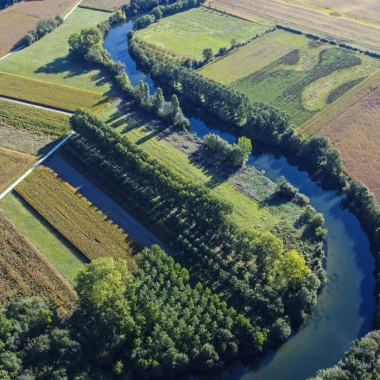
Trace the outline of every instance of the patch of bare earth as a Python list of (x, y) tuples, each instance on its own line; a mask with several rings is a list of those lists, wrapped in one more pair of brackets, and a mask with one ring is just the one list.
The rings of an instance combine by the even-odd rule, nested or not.
[(380, 151), (379, 147), (380, 137), (380, 130), (379, 126), (380, 114), (380, 89), (379, 87), (361, 100), (325, 126), (317, 134), (329, 137), (332, 145), (340, 151), (345, 162), (346, 171), (349, 176), (355, 180), (359, 180), (365, 183), (375, 195), (378, 201), (380, 201)]
[(363, 48), (380, 51), (380, 27), (374, 24), (363, 23), (358, 20), (341, 17), (335, 17), (324, 11), (314, 8), (309, 8), (293, 3), (285, 3), (275, 0), (212, 0), (211, 4), (217, 8), (247, 19), (257, 20), (257, 17), (264, 18), (272, 20), (276, 23), (280, 23), (296, 27), (338, 40), (339, 41), (344, 41)]

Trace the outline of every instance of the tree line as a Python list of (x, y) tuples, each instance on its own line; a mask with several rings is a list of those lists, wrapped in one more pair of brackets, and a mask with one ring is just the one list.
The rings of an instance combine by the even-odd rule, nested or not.
[(169, 377), (221, 367), (223, 363), (236, 359), (244, 352), (250, 353), (260, 347), (262, 338), (257, 328), (253, 328), (246, 318), (231, 308), (217, 295), (201, 283), (191, 286), (189, 272), (177, 263), (156, 245), (150, 249), (146, 249), (137, 257), (133, 267), (129, 269), (125, 261), (115, 261), (109, 258), (96, 260), (78, 274), (75, 287), (78, 295), (78, 301), (72, 314), (65, 318), (58, 314), (56, 305), (37, 298), (15, 298), (0, 310), (0, 376), (1, 380), (22, 379), (112, 379)]
[[(310, 314), (316, 301), (318, 291), (324, 278), (324, 271), (321, 266), (323, 251), (319, 248), (309, 257), (305, 258), (297, 252), (290, 253), (285, 252), (281, 241), (270, 233), (257, 229), (243, 230), (235, 225), (231, 220), (232, 205), (211, 194), (209, 190), (201, 185), (188, 182), (154, 160), (124, 136), (120, 135), (95, 117), (79, 109), (71, 119), (71, 126), (82, 138), (71, 143), (78, 157), (89, 166), (89, 170), (101, 174), (123, 197), (131, 209), (138, 210), (139, 216), (148, 224), (160, 230), (161, 235), (170, 246), (175, 249), (181, 262), (190, 268), (196, 279), (207, 278), (207, 284), (214, 291), (223, 295), (223, 299), (249, 319), (254, 327), (258, 327), (263, 335), (263, 341), (278, 342), (286, 338), (290, 325), (298, 325)], [(284, 267), (293, 268), (293, 275), (285, 274)], [(308, 266), (313, 268), (312, 274)]]
[(29, 30), (27, 34), (23, 38), (21, 42), (22, 45), (30, 46), (30, 45), (44, 37), (46, 35), (50, 33), (54, 30), (64, 22), (63, 18), (58, 14), (54, 19), (51, 18), (39, 20), (37, 24), (36, 29)]

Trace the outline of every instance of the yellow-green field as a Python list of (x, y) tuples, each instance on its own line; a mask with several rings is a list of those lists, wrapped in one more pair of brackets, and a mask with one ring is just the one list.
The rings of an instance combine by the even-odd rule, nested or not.
[(244, 20), (202, 7), (200, 7), (168, 17), (162, 19), (158, 22), (136, 33), (136, 37), (140, 38), (147, 42), (152, 43), (158, 46), (172, 51), (186, 57), (190, 57), (196, 59), (203, 59), (202, 53), (205, 48), (212, 48), (215, 54), (222, 47), (230, 47), (232, 38), (238, 42), (242, 42), (247, 40), (266, 30), (267, 26)]
[(124, 231), (107, 218), (104, 214), (90, 203), (87, 199), (82, 196), (71, 186), (63, 180), (51, 169), (41, 165), (16, 188), (17, 193), (28, 203), (68, 240), (90, 260), (102, 257), (128, 258), (132, 251), (130, 238), (124, 232)]
[(202, 69), (201, 73), (206, 76), (232, 86), (249, 97), (251, 101), (268, 103), (288, 113), (296, 125), (301, 125), (374, 72), (380, 67), (379, 61), (360, 54), (355, 54), (347, 50), (309, 39), (301, 35), (297, 35), (283, 31), (276, 31), (256, 40), (232, 54)]
[(79, 107), (84, 107), (95, 113), (99, 113), (103, 108), (107, 106), (108, 100), (108, 96), (92, 91), (88, 91), (50, 83), (25, 77), (0, 72), (0, 95), (31, 102), (38, 104), (52, 107), (69, 111), (74, 111)]
[(0, 72), (10, 73), (35, 79), (75, 88), (102, 93), (109, 92), (111, 80), (107, 73), (97, 68), (89, 69), (89, 64), (85, 62), (77, 62), (72, 60), (68, 55), (69, 48), (68, 39), (72, 33), (77, 32), (86, 27), (95, 26), (100, 22), (109, 18), (109, 13), (77, 8), (65, 21), (62, 25), (51, 33), (32, 45), (24, 49), (13, 54), (0, 62)]

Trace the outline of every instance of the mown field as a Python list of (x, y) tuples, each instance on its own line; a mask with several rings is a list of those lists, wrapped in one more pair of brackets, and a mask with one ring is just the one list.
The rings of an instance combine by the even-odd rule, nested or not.
[(9, 73), (43, 81), (90, 91), (94, 91), (103, 94), (109, 90), (111, 81), (109, 76), (105, 72), (95, 68), (90, 70), (88, 63), (72, 61), (68, 56), (69, 45), (68, 40), (72, 33), (77, 32), (86, 27), (95, 26), (100, 22), (108, 18), (110, 13), (78, 8), (65, 20), (64, 24), (42, 39), (27, 48), (13, 54), (0, 62), (0, 72)]
[(10, 193), (0, 201), (0, 207), (12, 221), (16, 226), (27, 238), (44, 256), (71, 284), (74, 284), (75, 277), (84, 267), (87, 261), (84, 256), (80, 253), (60, 234), (54, 229), (16, 194)]
[(49, 168), (40, 166), (16, 188), (17, 193), (27, 202), (70, 242), (90, 260), (102, 257), (128, 258), (132, 252), (131, 241), (124, 231), (107, 218), (104, 214)]
[(80, 7), (98, 10), (111, 12), (121, 8), (124, 5), (129, 4), (129, 0), (85, 0), (81, 2)]
[[(217, 176), (192, 161), (190, 153), (194, 148), (191, 141), (184, 141), (180, 138), (176, 141), (176, 136), (171, 136), (169, 140), (165, 139), (160, 134), (155, 132), (157, 125), (150, 125), (150, 121), (122, 107), (120, 113), (117, 110), (117, 105), (113, 103), (102, 115), (102, 119), (117, 129), (120, 133), (124, 134), (150, 155), (175, 173), (194, 183), (202, 184), (209, 188), (218, 195), (232, 203), (234, 207), (232, 218), (239, 226), (249, 229), (256, 225), (271, 231), (282, 237), (286, 237), (287, 248), (291, 247), (300, 251), (307, 249), (308, 243), (302, 240), (303, 227), (299, 225), (295, 228), (295, 222), (302, 211), (301, 207), (292, 202), (271, 203), (270, 198), (274, 185), (269, 181), (258, 171), (250, 172), (248, 182), (254, 183), (254, 190), (255, 196), (250, 196), (243, 192), (237, 182), (241, 183), (235, 175), (231, 175), (228, 179)], [(187, 155), (178, 148), (189, 151)]]
[(60, 109), (70, 111), (74, 111), (79, 107), (84, 107), (95, 113), (99, 113), (103, 108), (107, 106), (108, 100), (108, 96), (92, 91), (82, 90), (75, 88), (54, 84), (48, 82), (32, 79), (25, 77), (0, 72), (0, 95), (22, 100), (29, 101), (41, 105), (49, 106)]
[(78, 0), (50, 0), (48, 1), (26, 1), (16, 4), (9, 8), (0, 11), (0, 57), (8, 53), (22, 38), (30, 29), (34, 29), (40, 19), (47, 18), (53, 18), (58, 14), (63, 17), (74, 7)]
[(66, 309), (70, 308), (74, 303), (76, 299), (76, 295), (69, 283), (63, 277), (25, 237), (6, 216), (2, 210), (0, 210), (0, 304), (3, 305), (16, 296), (39, 296), (45, 299), (55, 299), (58, 305)]
[(235, 38), (239, 43), (245, 41), (266, 30), (267, 27), (256, 23), (250, 22), (202, 7), (200, 7), (165, 18), (154, 24), (144, 29), (137, 32), (136, 36), (147, 42), (172, 51), (186, 57), (191, 57), (195, 59), (203, 59), (202, 53), (205, 48), (212, 48), (216, 54), (221, 47), (231, 47), (231, 39)]
[(36, 158), (36, 157), (28, 155), (7, 149), (3, 148), (0, 148), (0, 192), (4, 190), (32, 165)]
[[(299, 5), (300, 2), (305, 3), (304, 0), (289, 1), (271, 0), (213, 0), (208, 2), (213, 7), (247, 19), (255, 21), (261, 19), (276, 23), (281, 23), (286, 25), (300, 28), (306, 32), (313, 32), (324, 37), (330, 37), (341, 42), (345, 41), (356, 46), (366, 49), (380, 51), (380, 28), (376, 25), (370, 23), (359, 19), (362, 14), (372, 14), (371, 21), (375, 18), (377, 22), (379, 17), (374, 14), (378, 8), (378, 3), (373, 0), (349, 0), (348, 2), (344, 0), (338, 0), (337, 4), (337, 8), (344, 6), (350, 9), (351, 17), (339, 17), (330, 14), (335, 12), (334, 5), (332, 11), (324, 9), (322, 10), (315, 7), (303, 6)], [(333, 4), (337, 2), (330, 0), (306, 0), (308, 4), (326, 2)], [(367, 3), (370, 8), (365, 8)]]
[(304, 123), (374, 72), (380, 67), (379, 61), (360, 54), (355, 54), (350, 51), (312, 40), (302, 36), (282, 31), (276, 31), (254, 41), (237, 52), (226, 57), (202, 69), (201, 73), (209, 77), (231, 85), (238, 90), (244, 93), (254, 102), (263, 102), (268, 103), (288, 113), (296, 125), (300, 125)]

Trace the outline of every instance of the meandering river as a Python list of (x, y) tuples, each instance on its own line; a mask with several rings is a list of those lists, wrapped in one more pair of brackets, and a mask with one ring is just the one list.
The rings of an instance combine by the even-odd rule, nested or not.
[[(352, 341), (363, 336), (370, 331), (375, 308), (375, 299), (373, 293), (375, 287), (374, 268), (374, 259), (370, 252), (369, 243), (356, 217), (340, 206), (341, 198), (331, 191), (323, 191), (318, 183), (312, 181), (306, 172), (302, 171), (280, 154), (267, 151), (254, 143), (254, 148), (248, 164), (265, 171), (267, 177), (274, 181), (283, 175), (287, 180), (310, 198), (312, 206), (319, 212), (323, 213), (326, 221), (325, 226), (329, 231), (326, 244), (326, 266), (328, 281), (320, 296), (314, 313), (301, 331), (296, 334), (277, 351), (266, 355), (258, 370), (253, 371), (245, 367), (240, 363), (233, 369), (222, 374), (222, 379), (297, 380), (304, 380), (314, 375), (318, 369), (329, 367), (335, 364), (341, 359)], [(111, 29), (105, 41), (104, 45), (115, 61), (123, 61), (126, 65), (126, 70), (133, 86), (141, 80), (147, 81), (153, 93), (155, 87), (151, 78), (138, 69), (128, 50), (127, 32), (132, 29), (132, 22), (128, 21)], [(216, 128), (212, 117), (190, 107), (184, 108), (184, 113), (191, 121), (190, 131), (202, 137), (212, 131), (233, 143), (237, 137)], [(217, 121), (217, 125), (223, 124)]]

